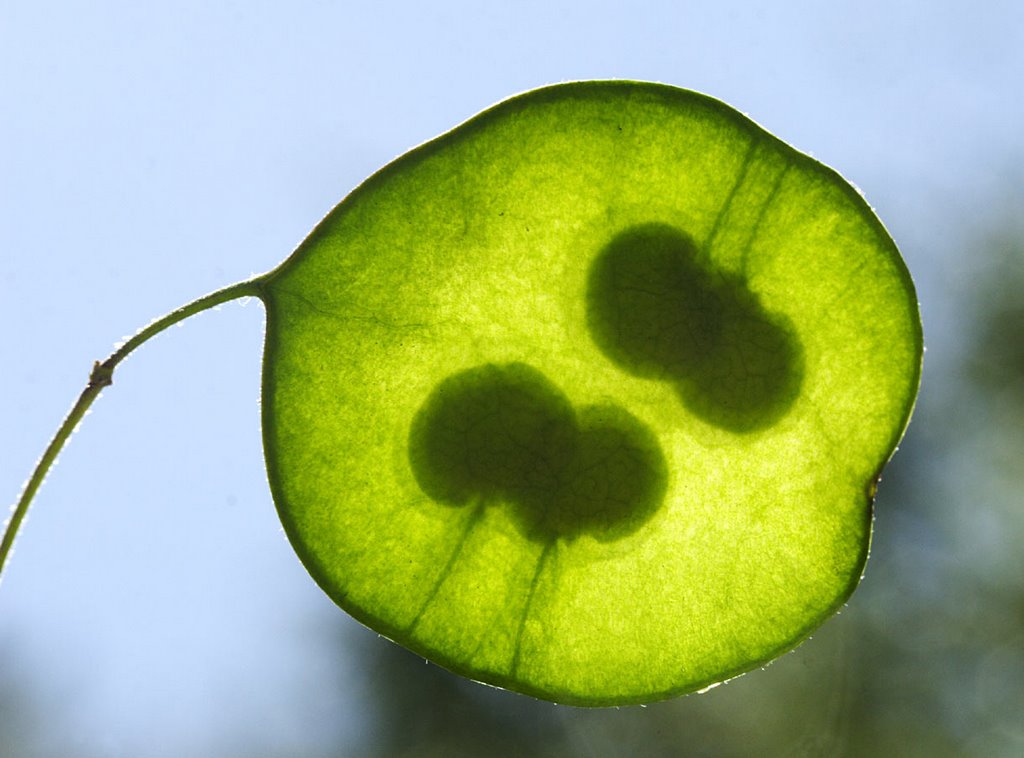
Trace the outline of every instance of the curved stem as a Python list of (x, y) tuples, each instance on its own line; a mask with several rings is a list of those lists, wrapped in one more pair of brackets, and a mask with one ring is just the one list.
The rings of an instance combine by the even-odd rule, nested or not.
[(103, 388), (111, 385), (114, 370), (119, 363), (138, 347), (154, 336), (178, 322), (195, 314), (231, 300), (248, 296), (262, 297), (263, 276), (222, 289), (200, 298), (154, 321), (120, 346), (105, 361), (94, 364), (88, 383), (41, 457), (6, 523), (0, 544), (0, 576), (20, 526), (36, 493), (53, 463), (69, 437)]

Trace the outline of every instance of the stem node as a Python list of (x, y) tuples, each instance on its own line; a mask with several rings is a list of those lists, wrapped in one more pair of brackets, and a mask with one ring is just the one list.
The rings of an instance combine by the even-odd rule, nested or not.
[(44, 452), (13, 509), (0, 538), (0, 575), (13, 546), (18, 530), (39, 487), (63, 446), (92, 403), (105, 387), (112, 385), (114, 369), (128, 354), (152, 337), (174, 324), (194, 314), (234, 299), (250, 296), (262, 297), (262, 276), (233, 285), (205, 296), (155, 321), (121, 346), (105, 362), (95, 361), (87, 385)]
[(95, 361), (89, 380), (88, 387), (93, 388), (102, 388), (114, 384), (112, 379), (114, 367), (109, 360), (103, 362)]

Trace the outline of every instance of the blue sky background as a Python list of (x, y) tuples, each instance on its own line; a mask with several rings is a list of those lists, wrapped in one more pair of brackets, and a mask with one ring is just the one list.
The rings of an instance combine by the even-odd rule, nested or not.
[[(920, 289), (928, 349), (925, 393), (942, 393), (942, 379), (964, 347), (959, 335), (962, 285), (986, 266), (970, 244), (1020, 203), (1024, 165), (1024, 5), (1014, 2), (794, 3), (580, 2), (457, 3), (208, 2), (142, 3), (6, 0), (0, 7), (0, 500), (11, 502), (97, 360), (108, 356), (115, 342), (173, 307), (277, 265), (333, 205), (380, 165), (510, 94), (553, 82), (584, 78), (635, 78), (661, 81), (713, 94), (834, 168), (860, 187), (900, 245)], [(345, 618), (307, 577), (279, 527), (263, 469), (258, 409), (263, 313), (259, 302), (229, 304), (168, 331), (129, 358), (74, 438), (40, 494), (0, 588), (0, 708), (9, 709), (0, 742), (18, 740), (39, 754), (119, 755), (310, 754), (368, 740), (364, 629)]]

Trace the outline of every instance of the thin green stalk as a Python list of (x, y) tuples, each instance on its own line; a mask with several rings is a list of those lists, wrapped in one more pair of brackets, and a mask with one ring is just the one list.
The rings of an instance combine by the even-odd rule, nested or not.
[(262, 297), (263, 276), (251, 280), (232, 285), (198, 299), (156, 320), (129, 339), (104, 361), (95, 363), (85, 388), (42, 455), (15, 506), (5, 526), (0, 546), (0, 576), (13, 545), (20, 526), (36, 493), (53, 463), (69, 437), (94, 401), (104, 388), (113, 384), (113, 371), (121, 361), (142, 344), (174, 324), (195, 314), (231, 300), (248, 296)]

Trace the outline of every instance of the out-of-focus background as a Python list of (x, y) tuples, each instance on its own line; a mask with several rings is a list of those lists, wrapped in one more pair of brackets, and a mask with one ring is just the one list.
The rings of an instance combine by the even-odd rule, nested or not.
[(873, 548), (866, 578), (845, 609), (796, 652), (708, 693), (635, 709), (588, 710), (559, 707), (462, 681), (382, 640), (337, 610), (307, 576), (284, 538), (264, 479), (258, 410), (263, 311), (258, 302), (232, 303), (163, 334), (130, 358), (73, 439), (39, 496), (0, 588), (0, 756), (671, 756), (824, 755), (1017, 756), (1024, 754), (1024, 144), (1024, 5), (1016, 2), (638, 2), (353, 3), (324, 1), (147, 3), (7, 0), (0, 7), (0, 496), (10, 504), (98, 358), (147, 321), (204, 293), (274, 267), (349, 190), (387, 161), (509, 94), (561, 80), (617, 77), (657, 80), (714, 94), (860, 186), (900, 245), (919, 288), (927, 343), (924, 383), (914, 421), (879, 490)]

